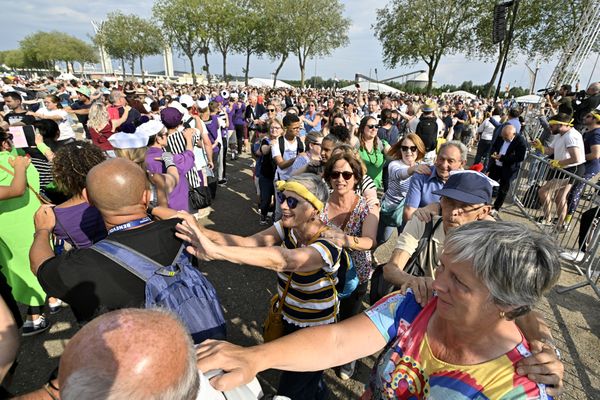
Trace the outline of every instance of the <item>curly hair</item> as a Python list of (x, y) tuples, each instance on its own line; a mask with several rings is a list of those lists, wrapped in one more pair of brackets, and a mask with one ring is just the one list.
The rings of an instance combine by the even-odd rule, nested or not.
[(62, 146), (55, 154), (53, 161), (53, 176), (59, 190), (69, 196), (75, 196), (80, 195), (85, 187), (87, 173), (95, 166), (107, 159), (101, 149), (91, 143), (83, 141), (76, 141)]

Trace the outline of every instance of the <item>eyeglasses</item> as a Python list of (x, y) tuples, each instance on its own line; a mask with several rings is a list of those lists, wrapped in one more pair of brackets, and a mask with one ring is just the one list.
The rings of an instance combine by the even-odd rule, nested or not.
[(291, 209), (295, 209), (299, 203), (301, 201), (294, 197), (285, 196), (283, 192), (277, 192), (277, 198), (280, 204), (286, 203), (290, 210)]
[(409, 150), (414, 153), (415, 152), (417, 151), (417, 147), (415, 146), (406, 146), (402, 145), (401, 148), (402, 151), (407, 152)]
[(317, 106), (313, 104), (309, 104), (309, 107), (315, 107)]
[(374, 129), (378, 127), (378, 125), (374, 124), (370, 124), (365, 126), (370, 129)]
[(308, 142), (312, 145), (316, 145), (321, 146), (321, 143), (319, 142), (313, 141)]
[(330, 175), (331, 179), (339, 179), (340, 175), (347, 181), (351, 179), (354, 175), (354, 173), (350, 171), (332, 171)]
[(267, 109), (268, 112), (274, 112), (277, 110), (273, 109)]

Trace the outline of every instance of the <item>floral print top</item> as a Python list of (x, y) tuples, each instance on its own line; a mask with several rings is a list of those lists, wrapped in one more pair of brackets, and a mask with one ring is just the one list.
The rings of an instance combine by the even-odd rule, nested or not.
[[(369, 214), (369, 206), (366, 201), (362, 196), (359, 196), (359, 200), (357, 205), (352, 212), (352, 213), (344, 230), (344, 233), (351, 236), (362, 236), (362, 227), (364, 222)], [(348, 250), (351, 257), (357, 273), (358, 277), (360, 283), (364, 283), (370, 279), (373, 270), (372, 265), (372, 260), (371, 251), (353, 250)], [(329, 203), (326, 203), (320, 218), (322, 222), (331, 227), (341, 229), (341, 227), (329, 220), (328, 213)]]

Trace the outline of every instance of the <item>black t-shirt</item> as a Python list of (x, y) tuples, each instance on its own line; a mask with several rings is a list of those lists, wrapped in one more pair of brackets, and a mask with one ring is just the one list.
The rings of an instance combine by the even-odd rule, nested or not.
[[(260, 171), (260, 176), (273, 180), (275, 175), (276, 168), (274, 163), (272, 159), (272, 155), (270, 149), (269, 152), (261, 157), (262, 159)], [(261, 142), (260, 147), (264, 145), (270, 145), (268, 138), (263, 138)]]
[(16, 113), (12, 111), (10, 112), (4, 116), (4, 120), (11, 125), (20, 122), (25, 124), (26, 125), (32, 125), (35, 121), (35, 117), (31, 116), (32, 115), (27, 115), (27, 112)]
[[(40, 266), (37, 277), (41, 285), (48, 295), (62, 299), (69, 304), (78, 322), (86, 322), (103, 313), (113, 310), (130, 307), (143, 307), (145, 303), (145, 285), (143, 281), (119, 265), (92, 249), (75, 249), (48, 260)], [(182, 220), (176, 219), (154, 222), (136, 229), (120, 231), (110, 235), (109, 239), (126, 245), (152, 259), (162, 265), (167, 265), (171, 263), (179, 251), (182, 241), (175, 237), (175, 225)]]
[[(74, 110), (81, 110), (90, 109), (93, 103), (86, 104), (79, 100), (76, 100), (70, 107)], [(89, 117), (89, 115), (87, 114), (76, 114), (78, 121), (83, 124), (84, 128), (85, 126), (86, 128)]]

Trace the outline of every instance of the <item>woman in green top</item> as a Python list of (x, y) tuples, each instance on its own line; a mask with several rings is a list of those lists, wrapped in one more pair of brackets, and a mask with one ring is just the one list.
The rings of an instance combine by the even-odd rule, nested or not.
[(372, 178), (375, 184), (378, 189), (383, 189), (383, 172), (385, 161), (385, 155), (390, 146), (386, 141), (377, 137), (378, 127), (377, 121), (374, 117), (368, 116), (362, 119), (358, 128), (360, 142), (359, 153), (367, 168), (367, 175)]
[[(39, 192), (39, 175), (37, 170), (31, 166), (25, 169), (27, 183), (29, 188), (13, 197), (7, 197), (0, 200), (0, 265), (11, 287), (14, 298), (18, 302), (29, 306), (27, 319), (23, 327), (23, 336), (35, 334), (46, 330), (49, 325), (42, 314), (46, 296), (35, 276), (31, 273), (29, 259), (29, 250), (33, 241), (33, 236), (35, 231), (33, 216), (41, 204), (33, 191)], [(0, 130), (0, 186), (10, 187), (14, 179), (21, 179), (22, 172), (14, 161), (18, 155), (17, 151), (13, 148), (12, 135)]]

